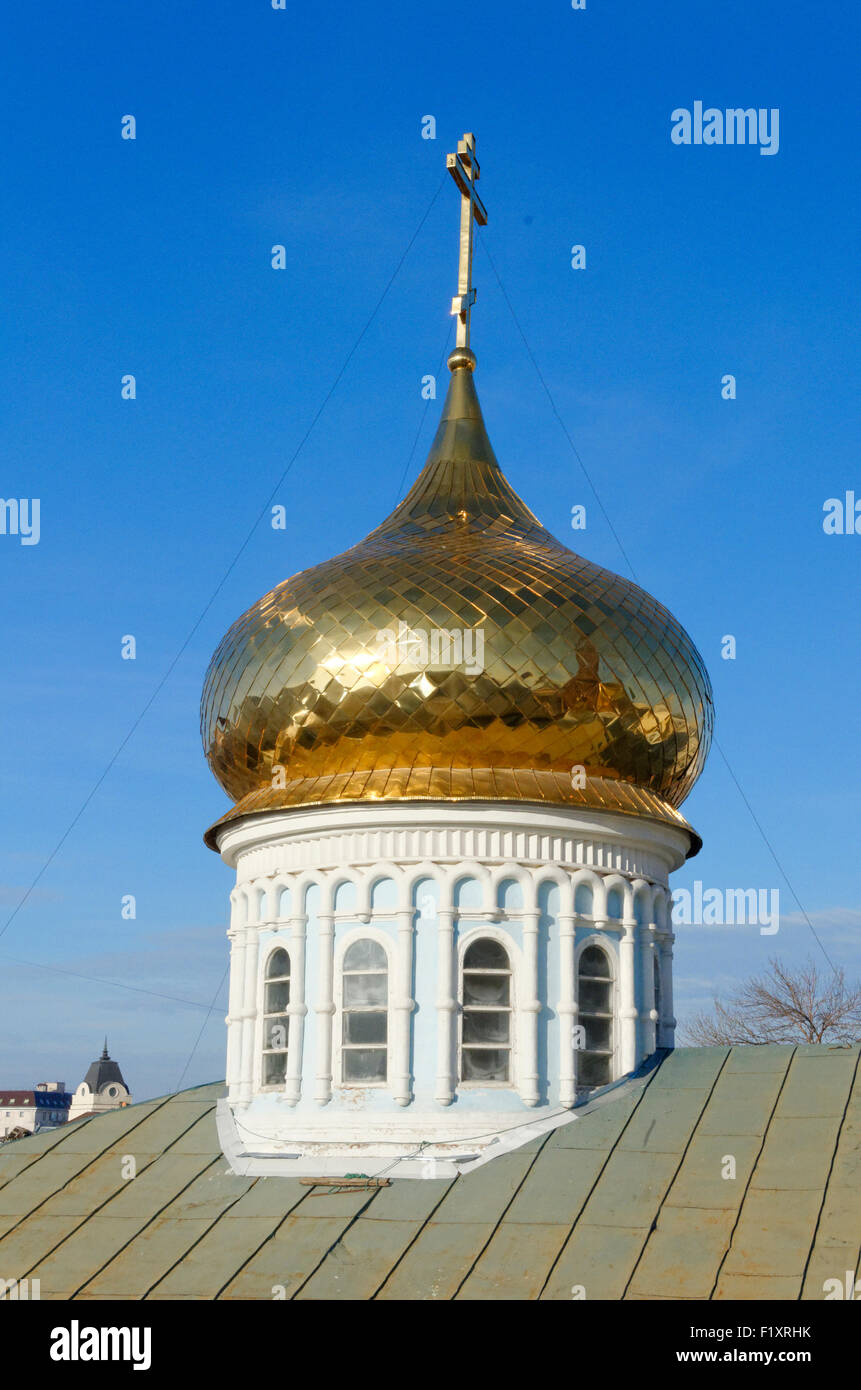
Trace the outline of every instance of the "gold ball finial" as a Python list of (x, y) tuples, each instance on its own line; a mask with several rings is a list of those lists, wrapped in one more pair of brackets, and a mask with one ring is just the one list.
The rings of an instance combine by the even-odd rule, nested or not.
[(476, 358), (473, 352), (467, 347), (457, 347), (452, 351), (447, 360), (447, 365), (452, 372), (460, 368), (465, 368), (473, 372), (476, 365)]

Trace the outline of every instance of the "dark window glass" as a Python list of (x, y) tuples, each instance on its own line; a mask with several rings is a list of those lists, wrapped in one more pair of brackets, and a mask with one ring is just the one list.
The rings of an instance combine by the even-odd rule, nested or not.
[(463, 1081), (495, 1082), (509, 1082), (511, 1066), (511, 973), (508, 955), (503, 946), (492, 938), (480, 938), (470, 944), (465, 953), (462, 980), (461, 1077)]
[(289, 976), (290, 972), (289, 956), (286, 950), (279, 948), (272, 952), (267, 963), (266, 979), (278, 978), (284, 976)]
[(344, 1016), (343, 1041), (347, 1043), (362, 1044), (385, 1044), (387, 1040), (387, 1018), (385, 1013), (380, 1011), (363, 1011), (361, 1012), (346, 1012)]
[(611, 984), (607, 982), (585, 978), (580, 981), (579, 1003), (581, 1011), (592, 1013), (611, 1012)]
[(588, 1018), (585, 1025), (586, 1037), (586, 1049), (590, 1051), (611, 1051), (611, 1035), (612, 1021), (608, 1019), (604, 1020), (592, 1018)]
[(611, 979), (609, 959), (604, 951), (595, 945), (585, 948), (580, 958), (580, 976), (591, 976), (604, 979)]
[(289, 980), (275, 982), (271, 981), (267, 982), (265, 990), (265, 1014), (272, 1014), (284, 1012), (289, 1004), (290, 990)]
[(387, 1056), (385, 1048), (362, 1049), (358, 1048), (344, 1049), (344, 1081), (351, 1082), (385, 1081), (387, 1077)]
[(462, 1055), (462, 1080), (507, 1082), (509, 1078), (509, 1049), (492, 1049), (464, 1048)]
[(613, 1031), (613, 982), (611, 962), (606, 952), (597, 946), (589, 946), (582, 953), (579, 960), (578, 985), (578, 1021), (583, 1026), (585, 1035), (584, 1048), (578, 1052), (578, 1080), (580, 1085), (592, 1087), (608, 1084), (612, 1079)]
[(608, 1084), (611, 1079), (610, 1070), (610, 1058), (584, 1052), (580, 1054), (579, 1075), (579, 1083), (584, 1086), (599, 1086)]
[(510, 967), (507, 953), (502, 945), (491, 938), (482, 938), (470, 944), (465, 954), (464, 961), (464, 969), (497, 969), (509, 971)]
[(463, 1001), (465, 1005), (507, 1006), (510, 1001), (510, 979), (508, 974), (482, 974), (465, 970), (464, 975), (464, 994)]
[(463, 1043), (507, 1044), (509, 1036), (509, 1016), (507, 1012), (498, 1012), (465, 1010), (463, 1020)]

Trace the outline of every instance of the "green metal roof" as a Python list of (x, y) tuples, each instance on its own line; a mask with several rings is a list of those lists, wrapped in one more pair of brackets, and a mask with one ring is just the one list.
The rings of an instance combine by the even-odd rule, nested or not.
[[(402, 1180), (375, 1191), (330, 1192), (331, 1183), (311, 1188), (290, 1177), (244, 1178), (229, 1174), (216, 1137), (214, 1108), (224, 1086), (215, 1084), (125, 1108), (0, 1148), (0, 1277), (40, 1279), (42, 1299), (473, 1299), (571, 1299), (574, 1286), (584, 1287), (586, 1299), (823, 1299), (823, 1281), (858, 1272), (861, 1237), (861, 1086), (858, 1048), (799, 1047), (677, 1049), (643, 1078), (622, 1086), (560, 1127), (465, 1176), (442, 1180)], [(126, 1155), (136, 1159), (137, 1177), (122, 1178)], [(736, 1178), (721, 1177), (729, 1154), (735, 1158)]]

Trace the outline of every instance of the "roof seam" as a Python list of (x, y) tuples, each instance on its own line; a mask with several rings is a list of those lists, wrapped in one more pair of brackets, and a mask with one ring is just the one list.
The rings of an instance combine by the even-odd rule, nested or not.
[[(38, 1212), (48, 1202), (65, 1191), (69, 1184), (79, 1179), (94, 1162), (105, 1155), (112, 1146), (115, 1141), (110, 1141), (105, 1147), (91, 1156), (74, 1175), (70, 1177), (57, 1188), (46, 1195), (36, 1206), (32, 1207), (22, 1215), (19, 1221), (0, 1236), (0, 1247), (5, 1239), (16, 1231), (27, 1220)], [(146, 1115), (141, 1117), (126, 1133), (131, 1134), (157, 1111), (152, 1111)], [(29, 1173), (39, 1160), (38, 1158), (33, 1164), (29, 1164), (5, 1186), (10, 1186), (25, 1173)], [(57, 1151), (68, 1136), (64, 1135), (62, 1140), (45, 1151), (45, 1153), (39, 1156), (40, 1159), (48, 1154), (52, 1154)], [(98, 1118), (95, 1115), (89, 1118)], [(89, 1219), (86, 1216), (84, 1220)], [(50, 1250), (48, 1254), (53, 1253)], [(58, 1244), (62, 1244), (61, 1240)]]
[(634, 1264), (621, 1295), (620, 1301), (625, 1299), (657, 1225), (666, 1202), (667, 1197), (682, 1167), (703, 1115), (732, 1054), (731, 1045), (727, 1050), (693, 1126), (678, 1163), (659, 1201), (657, 1210), (649, 1228), (646, 1239)]
[(327, 1248), (318, 1262), (302, 1282), (294, 1291), (289, 1301), (294, 1301), (314, 1276), (331, 1254), (341, 1242), (359, 1218), (363, 1215), (382, 1189), (377, 1189), (371, 1193), (369, 1198), (353, 1215), (335, 1239)]
[(816, 1241), (827, 1197), (842, 1133), (849, 1107), (852, 1097), (861, 1059), (861, 1049), (856, 1053), (856, 1062), (853, 1071), (835, 1140), (827, 1176), (809, 1250), (806, 1258), (797, 1301), (801, 1301), (811, 1260), (816, 1246)]
[(746, 1199), (764, 1149), (770, 1127), (788, 1079), (798, 1048), (793, 1048), (764, 1129), (761, 1142), (752, 1165), (745, 1188), (738, 1206), (734, 1223), (728, 1237), (725, 1250), (719, 1262), (708, 1301), (713, 1301), (724, 1265), (731, 1251)]
[[(221, 1285), (213, 1296), (213, 1300), (217, 1301), (228, 1288), (241, 1274), (243, 1270), (259, 1253), (269, 1242), (274, 1241), (282, 1227), (288, 1218), (296, 1213), (297, 1209), (313, 1194), (314, 1189), (309, 1187), (299, 1195), (296, 1201), (285, 1210), (281, 1218), (273, 1229), (236, 1268), (225, 1282)], [(243, 1197), (248, 1194), (244, 1192)]]
[(540, 1301), (549, 1282), (591, 1198), (622, 1138), (644, 1098), (649, 1087), (666, 1060), (666, 1055), (659, 1065), (649, 1073), (632, 1110), (608, 1152), (596, 1176), (576, 1214), (568, 1232), (555, 1257), (544, 1281), (536, 1297), (536, 1301)]
[(536, 1152), (509, 1200), (503, 1208), (488, 1238), (481, 1247), (464, 1276), (451, 1296), (451, 1301), (457, 1300), (459, 1293), (478, 1265), (494, 1238), (506, 1215), (533, 1169), (550, 1138), (555, 1131), (551, 1129), (544, 1137)]
[[(99, 1213), (108, 1205), (123, 1194), (126, 1188), (120, 1188), (109, 1196), (100, 1204), (87, 1212), (78, 1225), (71, 1230), (67, 1232), (57, 1244), (42, 1254), (36, 1264), (30, 1270), (26, 1271), (28, 1275), (35, 1270), (42, 1261), (47, 1259), (55, 1253), (69, 1240), (80, 1232), (82, 1228), (91, 1218)], [(145, 1165), (141, 1172), (142, 1173), (146, 1172), (156, 1164), (160, 1160), (163, 1155), (169, 1151), (173, 1144), (178, 1142), (201, 1117), (197, 1117), (185, 1130), (167, 1145), (158, 1152), (153, 1154), (151, 1161)], [(118, 1250), (96, 1270), (88, 1276), (85, 1283), (76, 1288), (70, 1296), (72, 1298), (76, 1297), (79, 1292), (107, 1266), (121, 1251)], [(92, 1159), (91, 1163), (85, 1165), (75, 1177), (69, 1179), (69, 1182), (74, 1182), (83, 1177), (93, 1165), (106, 1155), (111, 1146), (110, 1145), (104, 1150), (103, 1150)], [(158, 1110), (154, 1110), (146, 1116), (135, 1126), (126, 1133), (130, 1135), (143, 1124), (144, 1124), (156, 1114)], [(60, 1188), (45, 1201), (49, 1201), (63, 1192), (65, 1188)], [(130, 1239), (136, 1239), (147, 1226), (143, 1226), (136, 1236), (131, 1237)], [(202, 1172), (212, 1164), (208, 1164), (200, 1171)], [(157, 1109), (162, 1109), (160, 1105)], [(146, 1225), (151, 1224), (148, 1221)]]
[[(71, 1293), (69, 1301), (74, 1300), (118, 1258), (131, 1244), (142, 1236), (146, 1231), (167, 1209), (177, 1198), (219, 1161), (218, 1156), (204, 1163), (200, 1170), (191, 1177), (185, 1185), (171, 1196), (150, 1218), (145, 1224), (111, 1254), (100, 1266), (87, 1276), (86, 1280)], [(102, 1208), (98, 1208), (85, 1218), (86, 1222)], [(103, 1206), (107, 1205), (120, 1194), (115, 1193)], [(79, 1225), (66, 1239), (75, 1234), (81, 1229)], [(163, 1155), (155, 1155), (153, 1162), (157, 1162)], [(151, 1165), (147, 1165), (146, 1171)]]
[[(220, 1160), (218, 1155), (205, 1164), (152, 1215), (138, 1231), (112, 1253), (108, 1259), (88, 1276), (86, 1280), (72, 1293), (71, 1298), (75, 1298), (115, 1260), (132, 1242), (140, 1237), (165, 1210), (211, 1167)], [(174, 1146), (214, 1110), (214, 1106), (202, 1115), (194, 1117), (186, 1128), (165, 1146), (141, 1172), (146, 1172), (166, 1154), (170, 1153)], [(125, 1189), (120, 1189), (87, 1216), (87, 1220), (122, 1195)], [(80, 1225), (65, 1238), (69, 1238), (80, 1230)], [(170, 1097), (165, 1103), (170, 1104)]]
[(375, 1301), (378, 1295), (393, 1276), (437, 1211), (442, 1203), (461, 1180), (461, 1174), (448, 1183), (438, 1200), (425, 1218), (420, 1224), (414, 1234), (395, 1261), (382, 1281), (372, 1295), (370, 1301)]

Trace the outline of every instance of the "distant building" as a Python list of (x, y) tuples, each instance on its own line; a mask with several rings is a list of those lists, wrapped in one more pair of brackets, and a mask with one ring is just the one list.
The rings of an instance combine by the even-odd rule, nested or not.
[(71, 1106), (68, 1117), (70, 1121), (89, 1115), (114, 1109), (130, 1104), (131, 1097), (118, 1064), (108, 1056), (107, 1039), (100, 1058), (93, 1062), (71, 1100)]
[(30, 1134), (67, 1122), (73, 1095), (67, 1092), (63, 1081), (39, 1083), (34, 1090), (13, 1090), (0, 1088), (0, 1140), (11, 1137), (17, 1129)]

